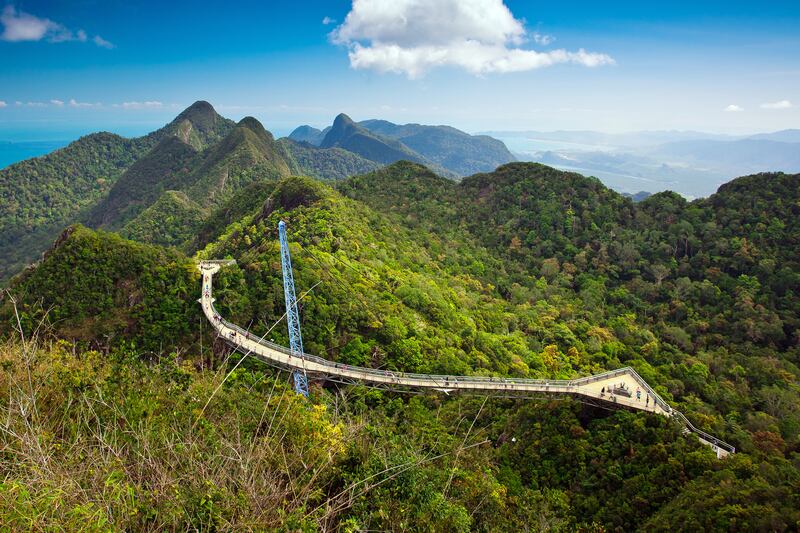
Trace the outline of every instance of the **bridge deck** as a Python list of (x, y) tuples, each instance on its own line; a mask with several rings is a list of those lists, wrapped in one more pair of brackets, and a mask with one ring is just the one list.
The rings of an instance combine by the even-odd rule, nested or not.
[(212, 287), (213, 275), (221, 268), (223, 262), (201, 262), (200, 267), (203, 277), (202, 296), (200, 300), (204, 313), (219, 335), (238, 350), (254, 355), (269, 364), (293, 370), (304, 370), (308, 375), (325, 377), (347, 382), (360, 382), (387, 388), (405, 390), (431, 389), (443, 392), (462, 391), (499, 395), (566, 394), (616, 407), (633, 409), (675, 418), (704, 443), (710, 445), (720, 458), (734, 452), (733, 447), (696, 428), (679, 412), (673, 409), (630, 367), (572, 380), (553, 380), (467, 376), (452, 376), (396, 372), (346, 365), (307, 354), (302, 357), (292, 356), (290, 350), (282, 346), (266, 341), (223, 319), (213, 306)]

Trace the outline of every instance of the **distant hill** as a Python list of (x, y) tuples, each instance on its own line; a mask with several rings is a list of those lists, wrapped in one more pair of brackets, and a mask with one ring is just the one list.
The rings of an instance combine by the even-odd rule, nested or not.
[(346, 178), (354, 175), (366, 173), (379, 168), (381, 164), (339, 147), (325, 148), (320, 148), (308, 142), (298, 142), (289, 138), (285, 138), (277, 140), (291, 156), (302, 173), (323, 180), (337, 180)]
[(462, 176), (491, 171), (501, 165), (514, 161), (514, 157), (503, 142), (486, 135), (471, 135), (450, 126), (432, 126), (416, 124), (399, 125), (383, 120), (367, 120), (358, 123), (374, 133), (401, 141), (405, 145), (429, 160)]
[(800, 129), (788, 129), (775, 132), (758, 134), (748, 137), (752, 140), (764, 140), (791, 143), (800, 143)]
[(375, 134), (354, 122), (351, 118), (344, 114), (340, 114), (336, 118), (331, 128), (319, 144), (320, 148), (331, 148), (336, 147), (348, 150), (372, 161), (383, 164), (389, 164), (399, 160), (405, 160), (422, 163), (427, 163), (424, 157), (416, 153), (398, 141)]
[[(156, 201), (165, 190), (183, 191), (188, 198), (201, 205), (219, 204), (236, 191), (253, 181), (269, 178), (274, 179), (292, 174), (289, 159), (282, 146), (277, 144), (271, 134), (254, 118), (246, 117), (237, 124), (217, 143), (200, 152), (187, 142), (192, 140), (192, 134), (166, 137), (156, 147), (121, 176), (106, 198), (93, 208), (86, 221), (89, 226), (99, 228), (119, 229)], [(195, 131), (192, 127), (183, 126), (182, 131)], [(207, 119), (206, 123), (218, 122)], [(186, 120), (183, 124), (192, 124)]]
[(667, 159), (673, 158), (699, 165), (712, 166), (730, 173), (773, 171), (800, 172), (800, 150), (796, 144), (771, 140), (745, 139), (733, 141), (697, 140), (693, 141), (682, 141), (663, 144), (651, 149), (649, 155)]
[(635, 202), (639, 202), (646, 199), (652, 195), (652, 193), (645, 191), (640, 191), (636, 193), (622, 193), (623, 196), (629, 198)]
[(322, 130), (306, 125), (298, 127), (289, 134), (288, 139), (302, 143), (304, 142), (315, 146), (319, 146), (323, 140), (326, 134), (330, 131), (331, 127), (329, 126)]
[(337, 146), (359, 154), (367, 159), (385, 164), (400, 160), (423, 163), (444, 175), (461, 177), (475, 173), (494, 170), (498, 166), (515, 160), (514, 156), (501, 141), (485, 135), (474, 136), (448, 126), (431, 126), (416, 124), (399, 125), (388, 121), (373, 119), (355, 123), (345, 114), (338, 116), (333, 126), (320, 130), (307, 125), (298, 127), (289, 135), (289, 139), (302, 143), (325, 147)]

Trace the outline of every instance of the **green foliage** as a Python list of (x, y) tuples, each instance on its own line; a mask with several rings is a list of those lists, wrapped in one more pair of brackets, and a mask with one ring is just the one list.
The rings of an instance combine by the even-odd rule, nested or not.
[(291, 155), (302, 174), (308, 175), (320, 180), (340, 180), (351, 176), (365, 173), (375, 170), (381, 166), (380, 164), (369, 160), (347, 150), (335, 147), (331, 148), (318, 148), (305, 143), (296, 142), (290, 139), (281, 139), (276, 142), (285, 147), (286, 151)]
[(46, 248), (66, 223), (76, 218), (81, 211), (94, 203), (111, 188), (120, 174), (153, 146), (153, 138), (127, 139), (108, 133), (98, 133), (83, 137), (64, 148), (43, 157), (26, 160), (0, 170), (0, 254), (4, 259), (0, 265), (0, 281), (17, 272), (32, 258)]
[[(692, 202), (664, 192), (636, 204), (602, 186), (597, 180), (532, 164), (511, 164), (456, 184), (411, 163), (400, 163), (329, 186), (304, 176), (254, 182), (229, 197), (204, 225), (200, 257), (237, 259), (215, 277), (215, 297), (222, 315), (286, 345), (285, 329), (275, 326), (284, 311), (277, 232), (279, 219), (288, 224), (306, 351), (349, 364), (424, 372), (568, 378), (629, 364), (695, 423), (737, 446), (737, 455), (724, 461), (663, 418), (582, 408), (573, 402), (537, 401), (518, 402), (442, 397), (404, 398), (358, 387), (312, 387), (315, 405), (329, 408), (292, 411), (283, 430), (312, 438), (262, 447), (302, 458), (306, 475), (314, 457), (328, 466), (311, 481), (304, 506), (271, 503), (276, 523), (288, 528), (495, 531), (519, 529), (521, 523), (552, 530), (681, 529), (795, 530), (798, 526), (800, 404), (798, 330), (800, 175), (768, 174), (737, 179), (709, 198)], [(204, 320), (199, 313), (196, 269), (181, 254), (78, 228), (11, 287), (28, 333), (47, 308), (56, 334), (119, 351), (129, 344), (161, 354), (180, 348), (200, 366), (222, 360), (220, 352), (198, 354)], [(199, 474), (178, 496), (152, 505), (172, 528), (259, 527), (250, 511), (259, 499), (240, 487), (245, 473), (224, 481)], [(230, 377), (200, 428), (215, 446), (193, 443), (196, 450), (233, 446), (232, 430), (247, 446), (266, 436), (258, 431), (270, 381), (261, 365), (246, 360)], [(2, 491), (30, 515), (43, 509), (54, 493), (27, 477), (6, 476)], [(153, 522), (121, 522), (82, 501), (66, 500), (52, 509), (79, 509), (75, 515), (136, 528)], [(112, 474), (119, 466), (102, 473), (120, 499), (148, 485)], [(172, 368), (166, 390), (188, 390), (208, 377)], [(161, 376), (146, 372), (137, 383), (142, 390), (162, 391)], [(81, 389), (103, 378), (80, 374), (63, 381)], [(14, 326), (13, 307), (8, 297), (2, 308), (4, 324)], [(170, 392), (194, 410), (203, 401)], [(188, 434), (170, 420), (165, 434)], [(176, 417), (197, 418), (169, 403)], [(198, 466), (180, 459), (176, 471)], [(329, 428), (339, 422), (345, 438)]]
[[(28, 336), (40, 327), (42, 322), (60, 336), (96, 346), (106, 347), (133, 340), (139, 348), (157, 352), (182, 345), (199, 326), (194, 295), (199, 274), (191, 261), (177, 252), (127, 241), (113, 233), (95, 232), (79, 225), (67, 229), (36, 269), (29, 270), (15, 280), (10, 293), (16, 302), (24, 330)], [(12, 299), (8, 297), (0, 308), (0, 319), (8, 331), (13, 329), (17, 320)]]
[(197, 204), (189, 199), (184, 193), (176, 191), (167, 191), (161, 195), (157, 201), (124, 226), (120, 233), (124, 237), (140, 242), (168, 246), (180, 246), (194, 238), (205, 218), (205, 211)]

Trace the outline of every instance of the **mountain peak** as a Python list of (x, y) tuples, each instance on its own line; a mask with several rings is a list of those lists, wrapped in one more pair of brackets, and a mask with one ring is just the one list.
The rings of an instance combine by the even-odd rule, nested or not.
[(338, 126), (341, 127), (346, 126), (355, 125), (355, 123), (349, 116), (344, 113), (340, 113), (335, 119), (333, 125), (334, 129)]
[(321, 147), (326, 148), (335, 146), (340, 143), (345, 139), (355, 134), (371, 135), (367, 130), (357, 124), (346, 114), (340, 113), (335, 119), (330, 129), (325, 135), (320, 144)]
[(197, 101), (183, 111), (169, 124), (156, 133), (175, 135), (198, 150), (201, 150), (220, 140), (233, 128), (234, 122), (219, 115), (210, 103), (203, 101)]
[(206, 101), (201, 100), (195, 102), (178, 115), (175, 121), (188, 120), (192, 122), (198, 127), (205, 124), (213, 124), (220, 117), (212, 105)]
[(266, 143), (266, 145), (271, 145), (274, 141), (274, 137), (269, 131), (265, 129), (261, 122), (251, 116), (246, 116), (237, 123), (237, 129), (247, 129), (258, 137), (262, 143)]

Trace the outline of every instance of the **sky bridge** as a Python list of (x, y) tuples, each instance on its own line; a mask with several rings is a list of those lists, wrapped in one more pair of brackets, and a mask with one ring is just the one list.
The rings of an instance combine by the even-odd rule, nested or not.
[(400, 372), (347, 365), (287, 348), (268, 341), (224, 319), (215, 309), (212, 294), (213, 275), (232, 261), (202, 261), (199, 266), (202, 276), (202, 296), (200, 300), (205, 315), (221, 339), (241, 353), (254, 356), (266, 363), (310, 378), (351, 384), (358, 383), (398, 392), (436, 391), (443, 394), (470, 393), (500, 397), (540, 397), (544, 395), (568, 395), (587, 403), (609, 408), (624, 408), (669, 417), (683, 426), (685, 433), (693, 433), (703, 443), (711, 447), (720, 458), (735, 452), (734, 447), (697, 428), (680, 412), (673, 408), (656, 393), (633, 368), (626, 367), (594, 375), (567, 380), (531, 379), (477, 376), (436, 375)]

